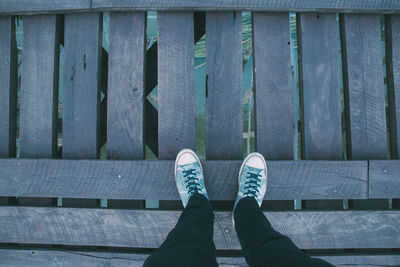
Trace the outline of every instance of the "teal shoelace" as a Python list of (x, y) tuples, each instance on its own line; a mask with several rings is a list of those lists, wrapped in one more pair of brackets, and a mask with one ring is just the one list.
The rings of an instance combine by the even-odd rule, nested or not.
[(189, 194), (192, 193), (198, 193), (202, 191), (201, 186), (198, 182), (199, 180), (200, 179), (195, 176), (197, 176), (197, 172), (196, 174), (195, 169), (191, 168), (192, 169), (184, 170), (182, 172), (184, 175), (185, 180), (184, 182)]
[(257, 194), (259, 191), (260, 184), (258, 183), (262, 181), (258, 178), (262, 175), (251, 172), (246, 172), (246, 173), (248, 176), (244, 178), (247, 180), (244, 184), (246, 185), (244, 188), (244, 190), (248, 190), (243, 193), (244, 197), (252, 197), (256, 198)]

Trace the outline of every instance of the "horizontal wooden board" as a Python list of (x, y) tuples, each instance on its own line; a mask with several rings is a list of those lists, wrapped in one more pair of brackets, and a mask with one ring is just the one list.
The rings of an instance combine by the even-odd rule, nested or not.
[(28, 14), (47, 13), (72, 11), (89, 10), (91, 6), (91, 0), (76, 0), (72, 1), (68, 0), (17, 0), (19, 1), (11, 0), (2, 0), (0, 3), (0, 15), (9, 13), (16, 14), (22, 13), (24, 14)]
[(276, 1), (228, 0), (221, 1), (213, 0), (205, 0), (201, 1), (193, 0), (188, 0), (184, 1), (178, 0), (169, 1), (161, 0), (79, 0), (72, 1), (66, 0), (56, 0), (52, 1), (48, 0), (2, 0), (0, 3), (0, 15), (7, 14), (29, 14), (36, 13), (67, 12), (100, 10), (104, 11), (109, 10), (190, 10), (198, 11), (221, 10), (227, 11), (240, 10), (269, 11), (286, 11), (309, 12), (327, 12), (331, 13), (335, 12), (346, 13), (400, 13), (400, 2), (397, 0), (348, 0), (344, 1), (320, 0), (284, 0)]
[(400, 198), (400, 160), (382, 160), (378, 161), (370, 161), (369, 166), (369, 198)]
[[(174, 181), (174, 161), (133, 161), (89, 160), (19, 159), (1, 159), (0, 164), (0, 196), (51, 197), (109, 199), (147, 199), (180, 200)], [(367, 199), (367, 175), (368, 167), (366, 161), (272, 161), (267, 163), (269, 179), (266, 200), (321, 199)], [(235, 200), (237, 190), (237, 177), (242, 161), (204, 161), (203, 165), (205, 173), (207, 190), (212, 200)]]
[[(2, 263), (7, 266), (45, 266), (57, 264), (64, 266), (73, 266), (78, 263), (82, 266), (121, 266), (141, 267), (149, 254), (121, 253), (112, 253), (85, 251), (74, 251), (40, 250), (34, 249), (30, 250), (24, 249), (19, 250), (7, 249), (0, 249), (0, 256)], [(358, 266), (362, 264), (362, 266), (371, 266), (400, 265), (400, 255), (346, 255), (338, 256), (315, 256), (338, 266)], [(243, 257), (217, 257), (218, 264), (222, 267), (247, 267), (248, 265)]]
[[(18, 207), (5, 206), (0, 208), (0, 243), (48, 244), (57, 245), (99, 246), (121, 247), (158, 248), (176, 224), (181, 213), (180, 211), (129, 210), (96, 209)], [(389, 210), (387, 211), (332, 211), (314, 212), (310, 211), (280, 212), (264, 212), (274, 229), (290, 237), (293, 242), (301, 249), (305, 249), (390, 248), (400, 248), (400, 229), (398, 225), (400, 218), (400, 211)], [(240, 245), (233, 225), (231, 212), (215, 212), (214, 241), (217, 249), (228, 250), (240, 249)]]

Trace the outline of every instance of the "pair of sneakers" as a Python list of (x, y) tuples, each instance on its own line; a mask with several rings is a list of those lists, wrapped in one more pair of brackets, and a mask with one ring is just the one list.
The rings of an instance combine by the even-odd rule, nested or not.
[[(175, 179), (177, 187), (179, 193), (184, 207), (186, 206), (191, 196), (195, 194), (200, 194), (209, 199), (204, 182), (203, 170), (199, 159), (195, 152), (189, 149), (183, 149), (177, 156), (175, 163)], [(238, 180), (239, 186), (236, 200), (234, 205), (234, 209), (240, 200), (245, 197), (254, 197), (260, 207), (266, 191), (267, 183), (267, 167), (264, 157), (259, 153), (254, 152), (248, 155), (244, 160), (240, 168)]]

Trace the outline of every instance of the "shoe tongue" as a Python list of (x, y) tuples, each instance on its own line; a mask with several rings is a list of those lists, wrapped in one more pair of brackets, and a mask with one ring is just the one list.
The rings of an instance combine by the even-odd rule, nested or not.
[(262, 170), (263, 169), (259, 169), (248, 165), (245, 165), (247, 170), (248, 171), (258, 174), (260, 174)]

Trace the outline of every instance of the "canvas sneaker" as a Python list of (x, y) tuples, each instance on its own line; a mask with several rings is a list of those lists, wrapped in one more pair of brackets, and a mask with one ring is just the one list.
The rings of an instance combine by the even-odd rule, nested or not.
[(176, 185), (182, 201), (185, 208), (191, 196), (195, 194), (200, 194), (204, 196), (209, 200), (206, 190), (204, 182), (203, 171), (200, 161), (198, 157), (195, 152), (189, 149), (183, 149), (178, 153), (175, 163), (175, 179)]
[(259, 153), (255, 152), (248, 155), (244, 160), (240, 168), (238, 181), (239, 185), (237, 197), (234, 206), (234, 210), (237, 204), (242, 198), (247, 197), (254, 197), (260, 207), (262, 203), (264, 196), (266, 192), (267, 184), (267, 166), (264, 157)]

